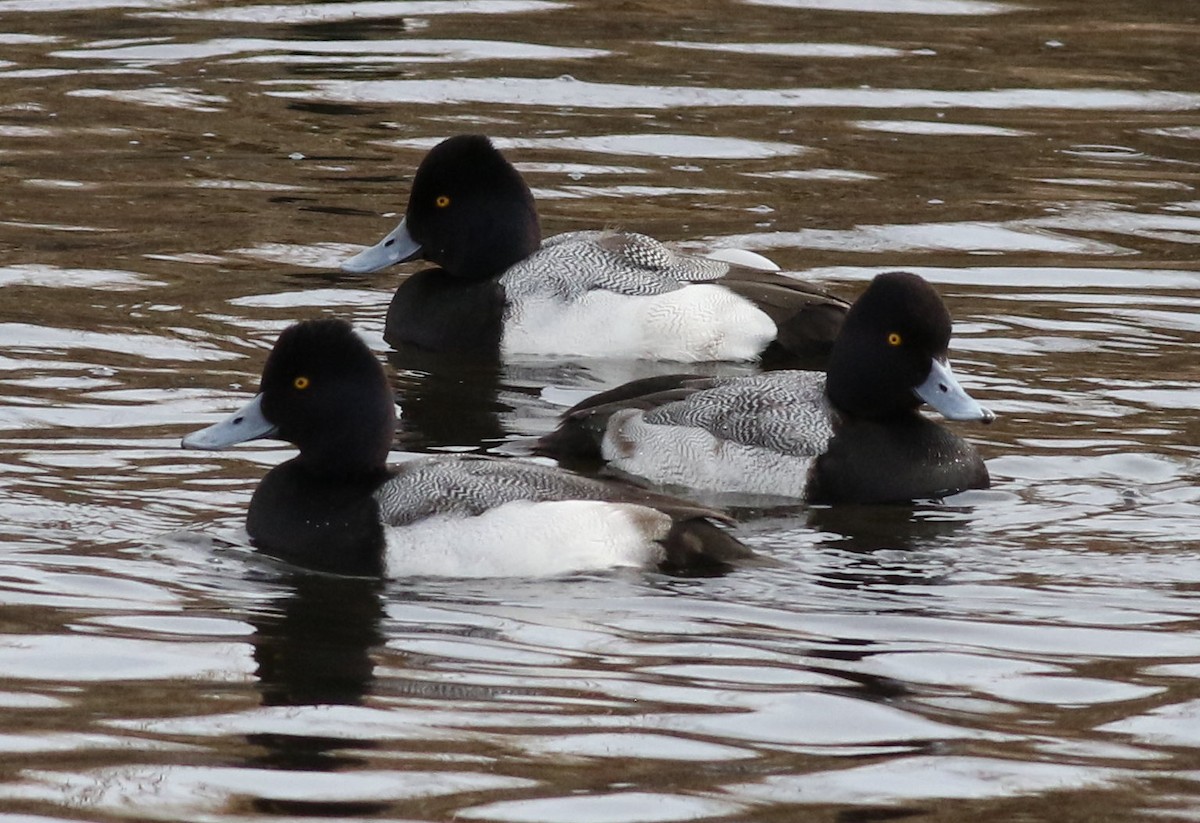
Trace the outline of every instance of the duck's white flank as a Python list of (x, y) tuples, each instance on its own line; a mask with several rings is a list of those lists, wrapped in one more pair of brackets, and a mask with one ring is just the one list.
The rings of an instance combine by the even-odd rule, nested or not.
[(611, 467), (658, 485), (685, 486), (719, 492), (755, 494), (803, 498), (813, 457), (787, 454), (764, 447), (743, 444), (721, 438), (700, 427), (647, 423), (641, 410), (623, 409), (611, 417), (601, 444), (602, 455)]
[(471, 578), (516, 576), (523, 577), (552, 576), (573, 572), (621, 567), (653, 567), (663, 559), (663, 548), (655, 541), (665, 538), (671, 527), (671, 517), (655, 509), (638, 505), (584, 500), (538, 502), (520, 501), (506, 503), (476, 516), (437, 515), (400, 527), (385, 527), (386, 549), (386, 571), (389, 576), (438, 576)]
[(777, 333), (774, 321), (751, 302), (717, 284), (695, 284), (657, 295), (625, 295), (597, 288), (566, 304), (556, 298), (528, 298), (512, 304), (502, 343), (505, 355), (549, 353), (595, 357), (653, 358), (683, 362), (699, 362), (712, 360), (747, 361), (756, 359)]

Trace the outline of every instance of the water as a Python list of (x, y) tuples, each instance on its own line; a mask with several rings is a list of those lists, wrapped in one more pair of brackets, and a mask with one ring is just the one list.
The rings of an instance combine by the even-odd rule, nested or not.
[[(1194, 820), (1200, 817), (1200, 371), (1197, 366), (1200, 211), (1200, 75), (1194, 55), (1200, 20), (1189, 3), (794, 0), (655, 4), (521, 0), (264, 4), (194, 0), (0, 0), (0, 542), (0, 820), (336, 820), (539, 821)], [(951, 354), (970, 391), (1001, 415), (992, 427), (957, 426), (984, 451), (995, 486), (935, 505), (743, 512), (739, 534), (779, 564), (696, 581), (625, 572), (555, 580), (340, 580), (296, 573), (239, 548), (238, 529), (256, 480), (289, 450), (269, 443), (212, 455), (179, 450), (178, 437), (231, 409), (255, 388), (265, 350), (291, 320), (328, 313), (352, 318), (377, 350), (395, 272), (356, 280), (334, 273), (335, 262), (393, 226), (415, 164), (433, 141), (461, 130), (492, 133), (535, 187), (547, 233), (615, 224), (698, 247), (749, 246), (851, 298), (877, 270), (911, 268), (937, 284), (957, 320)], [(391, 358), (405, 413), (398, 449), (515, 451), (579, 394), (653, 371), (655, 364), (526, 362), (441, 369)]]

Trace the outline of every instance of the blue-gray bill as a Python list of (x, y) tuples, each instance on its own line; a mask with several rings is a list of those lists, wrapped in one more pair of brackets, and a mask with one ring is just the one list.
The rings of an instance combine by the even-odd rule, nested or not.
[(995, 414), (982, 406), (966, 392), (958, 382), (947, 362), (935, 359), (929, 375), (925, 381), (914, 389), (918, 397), (950, 420), (990, 423), (995, 419)]
[(260, 394), (236, 412), (215, 424), (185, 436), (182, 441), (182, 447), (191, 449), (214, 450), (250, 440), (272, 437), (276, 431), (276, 426), (266, 419), (262, 411)]
[(411, 236), (406, 226), (406, 221), (402, 220), (397, 227), (376, 244), (366, 249), (343, 262), (340, 267), (344, 271), (352, 273), (370, 273), (412, 259), (421, 252), (421, 246)]

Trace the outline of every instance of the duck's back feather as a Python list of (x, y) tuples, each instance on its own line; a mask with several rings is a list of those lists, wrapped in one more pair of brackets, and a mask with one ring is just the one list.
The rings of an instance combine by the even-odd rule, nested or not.
[(831, 411), (824, 393), (825, 376), (819, 372), (783, 371), (723, 380), (711, 387), (645, 412), (644, 419), (648, 425), (700, 428), (723, 440), (749, 446), (762, 447), (787, 455), (813, 457), (823, 452), (833, 432)]
[(632, 232), (604, 231), (580, 231), (556, 235), (546, 240), (537, 252), (508, 269), (500, 278), (511, 301), (549, 294), (567, 301), (577, 299), (589, 291), (602, 290), (630, 296), (659, 295), (682, 288), (685, 283), (713, 281), (726, 275), (731, 268), (729, 263), (678, 253), (653, 238)]
[(557, 431), (540, 439), (538, 449), (543, 454), (591, 459), (601, 458), (600, 447), (614, 413), (636, 410), (648, 426), (700, 428), (719, 439), (750, 446), (762, 446), (787, 455), (812, 457), (823, 451), (833, 433), (833, 415), (824, 393), (825, 377), (819, 372), (783, 371), (743, 377), (724, 378), (682, 374), (658, 376), (633, 381), (590, 397), (565, 412)]
[(542, 452), (561, 456), (570, 448), (570, 456), (605, 460), (612, 469), (659, 484), (797, 497), (803, 496), (812, 460), (824, 451), (833, 433), (833, 417), (824, 395), (824, 374), (792, 371), (737, 378), (706, 378), (683, 375), (649, 378), (591, 398), (568, 412), (557, 431), (539, 442)]

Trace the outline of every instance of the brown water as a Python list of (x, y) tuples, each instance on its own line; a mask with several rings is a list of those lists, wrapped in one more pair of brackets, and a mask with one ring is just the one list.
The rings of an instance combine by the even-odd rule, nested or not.
[[(785, 0), (674, 3), (528, 0), (252, 4), (211, 0), (0, 0), (0, 819), (237, 821), (331, 819), (542, 821), (1200, 820), (1200, 400), (1200, 58), (1200, 5), (1165, 1)], [(265, 350), (290, 320), (327, 313), (351, 317), (382, 355), (382, 316), (397, 274), (355, 280), (334, 274), (334, 262), (393, 226), (415, 164), (431, 142), (460, 130), (492, 133), (534, 185), (547, 233), (613, 224), (700, 246), (746, 245), (850, 298), (876, 271), (904, 266), (937, 283), (957, 319), (952, 355), (970, 390), (1002, 416), (993, 427), (958, 427), (985, 452), (995, 487), (934, 506), (747, 513), (738, 533), (781, 564), (702, 581), (618, 573), (548, 581), (362, 581), (293, 574), (233, 545), (256, 479), (289, 451), (276, 443), (213, 455), (180, 451), (178, 437), (229, 410), (255, 388)], [(397, 362), (409, 452), (448, 446), (504, 452), (550, 427), (563, 401), (646, 371), (646, 364), (530, 362), (444, 374)]]

